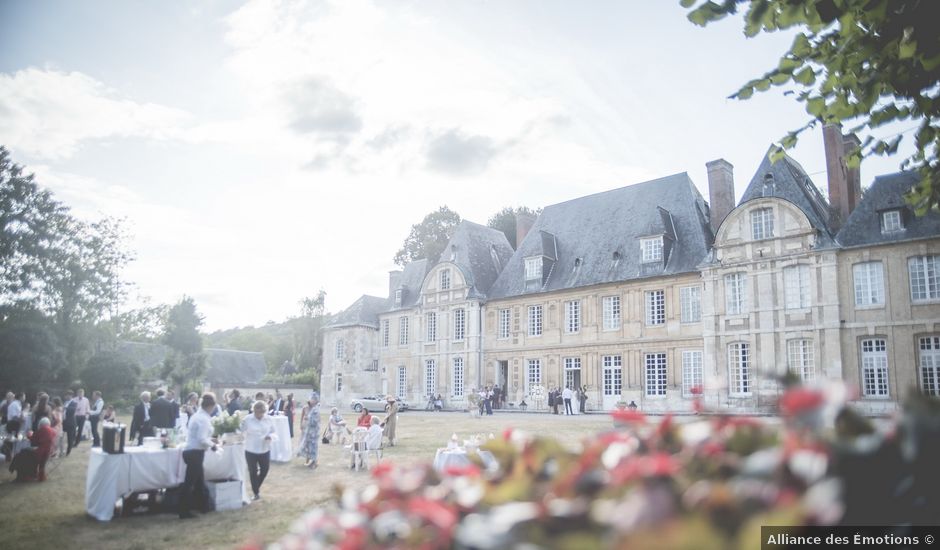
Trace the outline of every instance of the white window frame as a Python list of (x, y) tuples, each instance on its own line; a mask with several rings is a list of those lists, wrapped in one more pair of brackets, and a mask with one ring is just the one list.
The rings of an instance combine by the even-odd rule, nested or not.
[(450, 290), (451, 284), (450, 269), (444, 267), (439, 273), (439, 290)]
[(528, 308), (528, 336), (535, 337), (542, 335), (543, 327), (543, 305), (530, 305)]
[(746, 342), (735, 342), (728, 345), (728, 363), (729, 395), (733, 397), (747, 397), (751, 395), (752, 385), (750, 354), (750, 345)]
[(570, 334), (579, 332), (581, 327), (581, 304), (580, 300), (565, 301), (565, 332)]
[(788, 266), (783, 269), (784, 283), (785, 303), (786, 309), (804, 309), (812, 306), (810, 276), (810, 269), (808, 265), (802, 264)]
[(684, 324), (697, 323), (701, 321), (701, 286), (697, 285), (693, 286), (680, 287), (680, 322)]
[(397, 397), (403, 400), (406, 396), (407, 378), (407, 368), (403, 365), (398, 366), (397, 379), (398, 384), (397, 391)]
[(753, 240), (760, 240), (769, 239), (774, 237), (774, 213), (773, 208), (766, 207), (753, 210), (750, 214), (751, 222), (751, 234)]
[(437, 312), (427, 312), (425, 317), (426, 323), (426, 343), (431, 343), (436, 342), (437, 338)]
[(792, 339), (787, 342), (788, 367), (790, 371), (799, 377), (801, 381), (805, 384), (813, 383), (816, 379), (815, 352), (814, 341), (811, 339)]
[(525, 281), (531, 281), (536, 280), (541, 281), (542, 277), (542, 265), (543, 263), (541, 255), (536, 257), (525, 258), (524, 267), (525, 265)]
[(860, 358), (862, 374), (862, 395), (867, 398), (890, 398), (887, 345), (886, 338), (875, 337), (862, 339), (860, 343)]
[(919, 338), (919, 357), (921, 390), (926, 395), (937, 397), (940, 396), (940, 336), (934, 335), (924, 336)]
[(661, 326), (665, 324), (666, 319), (665, 292), (664, 290), (645, 291), (646, 313), (646, 326)]
[(681, 355), (682, 359), (682, 392), (683, 396), (688, 397), (694, 396), (692, 390), (696, 388), (702, 389), (704, 385), (703, 354), (703, 350), (683, 350)]
[(342, 390), (343, 386), (343, 374), (338, 372), (335, 376), (335, 392), (339, 394)]
[(647, 398), (661, 398), (666, 396), (668, 379), (667, 378), (668, 369), (667, 360), (667, 354), (664, 352), (656, 352), (644, 354), (644, 393)]
[(940, 255), (913, 256), (908, 260), (909, 276), (912, 301), (917, 302), (934, 301), (940, 299)]
[(454, 334), (453, 336), (455, 341), (463, 341), (466, 336), (466, 310), (462, 308), (454, 310)]
[(541, 385), (541, 359), (527, 359), (526, 379), (527, 385), (527, 392), (531, 392), (536, 387)]
[(497, 339), (508, 339), (511, 335), (511, 310), (508, 308), (498, 310), (498, 316)]
[(388, 348), (390, 344), (390, 320), (385, 318), (382, 322), (382, 348)]
[(882, 213), (882, 233), (889, 233), (903, 230), (904, 228), (900, 210), (889, 210)]
[(395, 300), (395, 304), (399, 306), (402, 304), (402, 293), (403, 293), (402, 289), (396, 289), (394, 298)]
[(660, 234), (660, 236), (644, 238), (640, 239), (641, 257), (643, 263), (648, 263), (662, 261), (663, 257), (663, 238)]
[(578, 388), (574, 387), (572, 372), (575, 371), (581, 372), (581, 357), (565, 357), (564, 362), (565, 386), (571, 388), (573, 392), (578, 390)]
[(453, 379), (453, 397), (464, 397), (464, 379), (465, 375), (464, 366), (464, 361), (463, 357), (454, 357), (452, 361), (453, 373), (452, 371)]
[(748, 313), (747, 286), (747, 276), (745, 272), (737, 272), (728, 274), (724, 276), (725, 284), (726, 315), (739, 315)]
[(623, 387), (623, 380), (622, 359), (622, 355), (606, 355), (602, 357), (602, 376), (603, 394), (606, 396), (618, 396), (622, 395)]
[(409, 341), (409, 318), (406, 316), (400, 316), (399, 319), (399, 346), (404, 346), (408, 345)]
[(853, 265), (853, 274), (855, 301), (856, 307), (871, 307), (884, 306), (885, 302), (885, 298), (883, 264), (881, 261), (871, 261), (867, 262), (857, 263)]
[(621, 329), (621, 298), (618, 294), (613, 296), (606, 296), (602, 298), (602, 304), (603, 330), (608, 331)]
[(433, 395), (436, 396), (438, 392), (437, 387), (436, 359), (426, 359), (425, 362), (424, 383), (425, 394), (429, 396)]
[(346, 354), (345, 351), (345, 341), (342, 337), (335, 342), (335, 351), (334, 355), (336, 359), (344, 359)]

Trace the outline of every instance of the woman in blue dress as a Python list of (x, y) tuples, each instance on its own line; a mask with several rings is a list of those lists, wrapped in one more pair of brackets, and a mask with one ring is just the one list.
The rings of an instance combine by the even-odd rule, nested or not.
[(318, 450), (320, 435), (319, 396), (317, 392), (313, 392), (308, 402), (309, 409), (307, 413), (303, 436), (297, 456), (306, 457), (305, 466), (313, 468), (317, 468)]

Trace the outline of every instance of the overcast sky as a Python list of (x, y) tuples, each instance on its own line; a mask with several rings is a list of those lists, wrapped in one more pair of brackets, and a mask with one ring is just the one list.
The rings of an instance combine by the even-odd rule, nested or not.
[[(506, 205), (538, 207), (679, 172), (687, 172), (707, 199), (706, 162), (721, 157), (732, 163), (739, 197), (771, 142), (806, 121), (804, 108), (776, 90), (746, 102), (725, 99), (742, 83), (772, 67), (792, 39), (784, 34), (745, 40), (740, 21), (730, 19), (703, 29), (690, 24), (676, 1), (639, 2), (501, 1), (191, 1), (187, 2), (7, 0), (0, 2), (0, 143), (81, 217), (126, 216), (137, 258), (125, 275), (153, 303), (173, 303), (186, 294), (194, 297), (210, 330), (280, 321), (299, 312), (298, 301), (324, 288), (330, 312), (342, 310), (362, 294), (385, 295), (392, 258), (414, 223), (443, 204), (478, 224)], [(792, 153), (819, 186), (826, 188), (821, 133), (817, 128)], [(862, 164), (863, 186), (876, 175), (896, 171), (900, 159), (876, 159)]]

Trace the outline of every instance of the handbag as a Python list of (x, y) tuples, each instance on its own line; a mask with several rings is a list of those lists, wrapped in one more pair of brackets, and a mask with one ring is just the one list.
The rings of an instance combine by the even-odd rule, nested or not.
[(330, 439), (327, 435), (329, 428), (328, 426), (324, 431), (322, 436), (321, 443), (324, 444), (328, 444), (330, 443)]

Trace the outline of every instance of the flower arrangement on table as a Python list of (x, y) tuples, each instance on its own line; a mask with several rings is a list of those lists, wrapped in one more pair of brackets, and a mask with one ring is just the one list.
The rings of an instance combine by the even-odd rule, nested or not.
[(498, 459), (498, 471), (486, 474), (477, 464), (436, 473), (430, 466), (397, 467), (382, 461), (372, 470), (373, 484), (363, 489), (343, 489), (333, 509), (319, 508), (306, 514), (272, 548), (283, 550), (315, 548), (508, 548), (526, 542), (536, 547), (607, 548), (673, 548), (718, 549), (759, 547), (761, 525), (864, 525), (933, 524), (940, 505), (940, 478), (934, 469), (940, 458), (940, 401), (920, 396), (910, 399), (902, 418), (889, 428), (880, 430), (845, 405), (845, 392), (792, 388), (780, 398), (783, 426), (753, 418), (715, 415), (679, 425), (671, 416), (654, 423), (635, 410), (614, 411), (615, 430), (587, 438), (577, 452), (550, 438), (530, 436), (510, 429), (484, 446)]
[(241, 411), (237, 411), (231, 415), (224, 411), (220, 415), (213, 417), (211, 421), (213, 429), (213, 436), (217, 437), (221, 437), (227, 434), (233, 434), (238, 432), (241, 424), (242, 416)]

